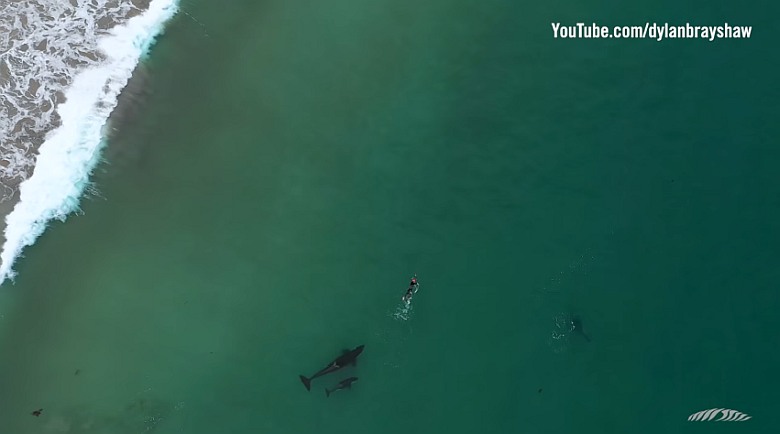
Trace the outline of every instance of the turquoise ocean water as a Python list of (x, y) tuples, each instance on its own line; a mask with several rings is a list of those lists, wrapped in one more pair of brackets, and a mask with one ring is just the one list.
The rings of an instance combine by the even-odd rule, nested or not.
[[(777, 428), (780, 298), (777, 293), (780, 198), (776, 69), (779, 57), (771, 31), (777, 7), (700, 2), (609, 5), (598, 2), (533, 4), (505, 1), (245, 1), (229, 4), (187, 0), (144, 66), (144, 93), (132, 115), (122, 119), (95, 179), (100, 195), (85, 200), (82, 215), (52, 226), (18, 264), (18, 281), (0, 290), (0, 432), (6, 433), (481, 433), (774, 432)], [(660, 22), (714, 25), (726, 22), (755, 26), (750, 40), (555, 40), (549, 22), (595, 21), (610, 25)], [(315, 380), (309, 393), (297, 376), (314, 374), (342, 350), (366, 344), (357, 367)], [(689, 414), (714, 407), (736, 409), (754, 417), (745, 423), (688, 423)], [(394, 315), (413, 272), (422, 283), (405, 320)], [(351, 390), (325, 397), (323, 389), (352, 374), (360, 378)], [(590, 342), (567, 326), (578, 316)]]

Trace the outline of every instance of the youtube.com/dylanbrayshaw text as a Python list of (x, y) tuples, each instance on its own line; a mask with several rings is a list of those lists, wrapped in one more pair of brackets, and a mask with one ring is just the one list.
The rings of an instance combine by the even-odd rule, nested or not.
[(564, 25), (555, 22), (551, 23), (553, 38), (570, 39), (652, 39), (659, 41), (670, 39), (701, 39), (711, 41), (718, 39), (750, 39), (752, 31), (752, 26), (738, 26), (725, 23), (721, 25), (700, 26), (687, 23), (683, 25), (674, 25), (667, 23), (660, 24), (647, 22), (642, 25), (620, 26), (606, 26), (595, 23), (587, 24), (581, 22), (573, 25)]

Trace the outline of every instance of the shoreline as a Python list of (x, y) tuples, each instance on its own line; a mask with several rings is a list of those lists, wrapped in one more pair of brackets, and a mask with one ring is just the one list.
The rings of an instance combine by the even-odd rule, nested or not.
[[(112, 165), (123, 164), (132, 164), (143, 158), (143, 149), (133, 149), (122, 147), (121, 132), (124, 128), (132, 128), (141, 111), (145, 100), (149, 93), (145, 91), (149, 77), (148, 72), (143, 62), (139, 62), (130, 79), (117, 98), (117, 104), (105, 124), (106, 129), (102, 139), (105, 143), (98, 156), (100, 161), (109, 161)], [(14, 192), (0, 203), (0, 246), (4, 245), (6, 241), (5, 232), (7, 225), (6, 219), (20, 201), (19, 185), (25, 181), (19, 181), (13, 185), (5, 186)], [(40, 145), (34, 151), (37, 155)], [(3, 262), (0, 257), (0, 268)], [(79, 199), (83, 199), (84, 191)], [(97, 170), (101, 163), (95, 166)]]
[(96, 67), (79, 71), (65, 92), (66, 100), (56, 108), (61, 124), (49, 133), (38, 149), (32, 175), (17, 186), (17, 199), (2, 210), (5, 224), (3, 245), (0, 254), (0, 286), (6, 279), (14, 277), (13, 264), (27, 246), (32, 245), (54, 219), (65, 221), (69, 215), (78, 209), (85, 190), (89, 189), (93, 173), (111, 136), (111, 116), (119, 105), (122, 94), (147, 53), (158, 37), (164, 33), (166, 25), (178, 11), (178, 0), (152, 0), (145, 11), (113, 29), (98, 41), (99, 51), (106, 55), (106, 61)]

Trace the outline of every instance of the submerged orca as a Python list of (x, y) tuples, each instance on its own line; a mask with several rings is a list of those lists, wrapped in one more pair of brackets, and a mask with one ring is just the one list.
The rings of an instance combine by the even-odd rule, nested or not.
[(359, 377), (350, 377), (341, 381), (332, 389), (325, 389), (326, 397), (329, 397), (330, 394), (336, 391), (341, 390), (347, 388), (351, 388), (351, 384), (359, 379), (357, 378)]
[(579, 316), (574, 316), (571, 320), (572, 325), (572, 329), (575, 333), (579, 334), (585, 338), (587, 342), (591, 341), (590, 337), (585, 333), (582, 324), (582, 322)]
[(316, 373), (309, 378), (302, 375), (299, 376), (306, 389), (310, 391), (311, 381), (316, 378), (336, 371), (349, 364), (356, 365), (356, 359), (362, 352), (365, 345), (361, 345), (352, 350), (344, 350), (343, 354), (337, 358), (326, 367)]

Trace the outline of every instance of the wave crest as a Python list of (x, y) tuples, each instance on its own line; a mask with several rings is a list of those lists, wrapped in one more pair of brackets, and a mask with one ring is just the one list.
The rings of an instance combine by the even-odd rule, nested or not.
[(10, 197), (19, 183), (31, 175), (35, 162), (35, 152), (42, 143), (47, 132), (59, 126), (61, 120), (55, 108), (65, 100), (64, 90), (71, 84), (77, 71), (100, 64), (106, 58), (98, 51), (98, 39), (116, 25), (124, 23), (131, 17), (140, 13), (140, 8), (130, 1), (99, 0), (29, 1), (0, 2), (0, 183), (3, 187), (0, 197), (3, 201)]
[[(19, 185), (20, 200), (6, 218), (5, 241), (0, 257), (0, 283), (13, 275), (12, 265), (24, 247), (32, 244), (43, 231), (51, 219), (64, 220), (67, 215), (78, 208), (79, 197), (88, 184), (88, 178), (98, 159), (103, 139), (103, 128), (117, 103), (117, 99), (136, 66), (164, 25), (177, 12), (178, 0), (152, 0), (146, 10), (101, 34), (99, 24), (93, 24), (91, 34), (99, 36), (94, 42), (96, 55), (85, 55), (87, 66), (74, 74), (64, 94), (64, 100), (56, 108), (61, 124), (48, 133), (44, 142), (40, 145), (33, 175)], [(101, 4), (111, 10), (123, 10), (115, 0), (89, 0), (90, 7)], [(75, 9), (75, 17), (83, 17), (89, 9)], [(86, 1), (70, 0), (70, 4), (85, 5)], [(56, 67), (74, 71), (57, 63)]]

